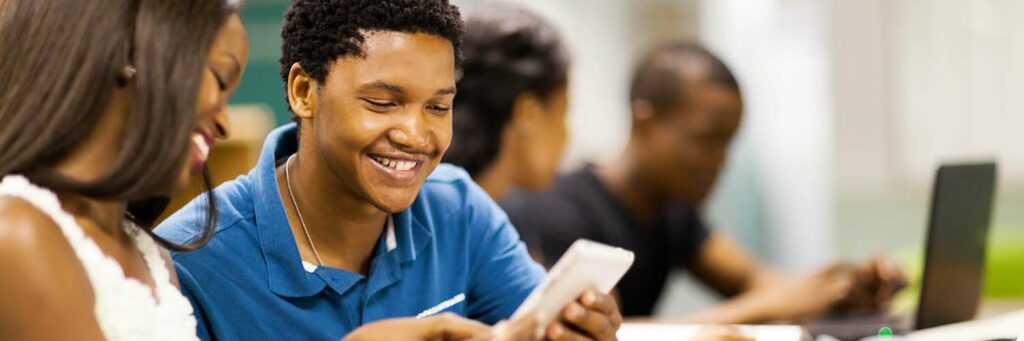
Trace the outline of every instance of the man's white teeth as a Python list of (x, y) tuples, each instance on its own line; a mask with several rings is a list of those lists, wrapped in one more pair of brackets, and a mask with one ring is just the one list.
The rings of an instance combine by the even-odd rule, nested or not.
[(396, 168), (396, 169), (404, 171), (411, 170), (416, 164), (415, 162), (409, 161), (401, 161), (403, 162), (399, 162)]
[(193, 133), (191, 138), (193, 143), (197, 148), (200, 153), (202, 160), (206, 160), (209, 153), (210, 147), (205, 138), (201, 134), (197, 133)]
[(373, 159), (381, 165), (402, 171), (406, 171), (414, 168), (418, 163), (414, 161), (404, 161), (385, 158), (384, 157), (374, 156)]

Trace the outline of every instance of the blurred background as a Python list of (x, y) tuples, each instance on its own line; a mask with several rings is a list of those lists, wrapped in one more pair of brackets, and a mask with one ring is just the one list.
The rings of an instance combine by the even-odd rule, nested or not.
[[(635, 59), (654, 44), (675, 39), (692, 39), (704, 43), (733, 69), (741, 83), (746, 109), (739, 136), (732, 145), (731, 158), (707, 211), (707, 220), (716, 229), (731, 233), (762, 259), (790, 272), (800, 272), (838, 259), (859, 260), (878, 254), (894, 255), (913, 271), (920, 259), (934, 170), (944, 161), (996, 159), (1000, 165), (999, 185), (992, 227), (986, 295), (990, 297), (1024, 296), (1024, 145), (1024, 136), (1018, 133), (1024, 125), (1024, 24), (1019, 21), (1023, 0), (522, 0), (514, 1), (537, 11), (561, 30), (573, 55), (569, 117), (570, 140), (563, 166), (568, 171), (585, 162), (613, 157), (621, 151), (629, 131), (628, 86)], [(289, 0), (247, 0), (244, 18), (250, 35), (251, 60), (232, 106), (236, 136), (215, 150), (211, 160), (220, 181), (247, 171), (254, 163), (266, 131), (289, 120), (278, 72), (281, 18)], [(662, 316), (688, 312), (712, 303), (716, 298), (680, 272), (658, 310)], [(479, 0), (455, 0), (466, 15), (488, 4)]]

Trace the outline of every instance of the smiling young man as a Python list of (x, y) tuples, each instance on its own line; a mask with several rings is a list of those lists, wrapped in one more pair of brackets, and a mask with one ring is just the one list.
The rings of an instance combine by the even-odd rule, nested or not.
[[(297, 0), (285, 16), (281, 75), (286, 83), (287, 100), (298, 121), (274, 130), (267, 138), (257, 165), (250, 173), (217, 188), (220, 218), (217, 231), (206, 248), (173, 256), (184, 291), (193, 303), (202, 339), (337, 339), (368, 322), (397, 317), (419, 317), (448, 312), (490, 324), (508, 318), (544, 275), (542, 267), (533, 263), (505, 215), (461, 169), (439, 163), (452, 138), (451, 113), (462, 26), (458, 11), (445, 0)], [(559, 320), (546, 329), (550, 339), (612, 339), (621, 319), (613, 299), (603, 294), (589, 293), (567, 307)], [(156, 233), (179, 244), (198, 236), (203, 203), (196, 200), (159, 226)]]

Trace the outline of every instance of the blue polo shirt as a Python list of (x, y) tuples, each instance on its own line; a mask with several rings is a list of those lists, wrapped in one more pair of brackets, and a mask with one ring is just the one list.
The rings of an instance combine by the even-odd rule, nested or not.
[[(274, 169), (297, 150), (296, 125), (290, 124), (275, 130), (267, 137), (257, 165), (249, 173), (216, 188), (219, 219), (213, 239), (199, 250), (172, 254), (183, 292), (193, 305), (201, 339), (251, 340), (256, 339), (293, 340), (337, 340), (362, 324), (386, 318), (421, 316), (449, 312), (491, 324), (509, 317), (545, 274), (543, 268), (532, 261), (505, 213), (458, 167), (442, 164), (429, 176), (412, 206), (406, 210), (392, 215), (377, 244), (366, 276), (331, 267), (316, 267), (302, 261), (286, 217)], [(188, 243), (201, 233), (206, 204), (200, 196), (170, 217), (155, 230), (157, 234), (175, 243)]]

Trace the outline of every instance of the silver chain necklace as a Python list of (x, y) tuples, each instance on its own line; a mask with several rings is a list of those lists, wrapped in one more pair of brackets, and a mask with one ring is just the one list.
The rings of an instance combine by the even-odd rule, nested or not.
[(292, 160), (295, 156), (295, 153), (287, 159), (285, 166), (286, 180), (289, 196), (304, 232), (308, 242), (318, 263), (318, 266), (323, 266), (323, 263), (319, 254), (316, 248), (302, 216), (293, 193), (293, 191), (290, 179), (290, 167)]

